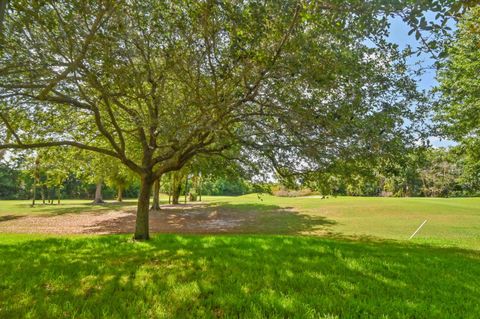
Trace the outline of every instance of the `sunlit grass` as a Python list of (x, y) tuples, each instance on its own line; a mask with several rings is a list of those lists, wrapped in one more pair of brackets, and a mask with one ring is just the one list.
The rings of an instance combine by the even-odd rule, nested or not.
[(0, 314), (2, 318), (30, 317), (37, 318), (211, 318), (219, 317), (232, 318), (298, 317), (303, 318), (478, 318), (480, 314), (480, 255), (475, 251), (424, 246), (398, 242), (352, 241), (293, 236), (198, 236), (158, 235), (150, 242), (133, 242), (126, 236), (58, 238), (38, 238), (34, 240), (10, 235), (0, 235)]
[(90, 211), (115, 210), (121, 209), (127, 207), (135, 207), (136, 203), (136, 200), (125, 200), (122, 202), (108, 201), (104, 204), (100, 205), (96, 205), (92, 204), (92, 200), (62, 200), (59, 206), (55, 200), (53, 204), (44, 204), (40, 201), (37, 201), (35, 206), (32, 207), (32, 202), (25, 200), (0, 200), (0, 221), (2, 216), (13, 215), (17, 216), (34, 215), (52, 215), (70, 213), (80, 213)]
[[(410, 236), (423, 221), (428, 220), (425, 225), (412, 240), (421, 243), (432, 243), (443, 246), (453, 246), (474, 249), (480, 249), (480, 198), (389, 198), (367, 197), (331, 197), (324, 199), (312, 197), (298, 198), (291, 198), (252, 194), (238, 197), (207, 197), (206, 201), (234, 207), (241, 207), (246, 204), (266, 207), (273, 205), (297, 212), (299, 216), (304, 216), (313, 219), (322, 218), (322, 222), (318, 222), (316, 226), (312, 225), (302, 233), (318, 235), (368, 237), (402, 240), (407, 240)], [(263, 227), (270, 227), (276, 223), (276, 218), (272, 215), (270, 219), (263, 219)]]
[[(480, 312), (480, 199), (364, 198), (281, 198), (269, 196), (246, 195), (238, 197), (203, 197), (208, 209), (243, 214), (255, 213), (256, 219), (244, 225), (239, 235), (204, 236), (196, 235), (156, 235), (150, 242), (132, 242), (131, 235), (117, 236), (53, 236), (37, 234), (0, 234), (0, 318), (297, 318), (480, 318)], [(0, 201), (0, 216), (53, 215), (134, 208), (135, 201), (128, 201), (124, 206), (114, 204), (95, 206), (86, 201), (64, 201), (62, 205), (30, 207), (27, 201)], [(424, 218), (429, 221), (413, 240), (407, 239)]]
[[(305, 234), (326, 236), (355, 237), (371, 237), (406, 241), (419, 225), (426, 219), (427, 222), (414, 238), (414, 242), (474, 249), (480, 249), (480, 198), (373, 198), (363, 197), (295, 198), (276, 197), (268, 195), (252, 194), (238, 197), (220, 196), (204, 196), (203, 201), (212, 207), (219, 207), (224, 211), (231, 211), (235, 213), (255, 213), (255, 219), (250, 223), (245, 224), (238, 232), (258, 234)], [(0, 222), (17, 216), (38, 215), (56, 215), (68, 213), (81, 213), (91, 211), (103, 211), (127, 209), (135, 209), (136, 200), (128, 200), (121, 204), (113, 202), (102, 205), (92, 205), (91, 201), (73, 200), (64, 200), (61, 205), (39, 205), (32, 208), (29, 201), (0, 201)], [(161, 195), (162, 203), (166, 203), (168, 198), (166, 195)]]

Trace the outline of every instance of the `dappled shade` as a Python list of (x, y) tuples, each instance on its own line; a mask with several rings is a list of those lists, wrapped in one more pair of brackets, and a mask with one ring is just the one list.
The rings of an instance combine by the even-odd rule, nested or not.
[[(297, 209), (290, 207), (283, 207), (258, 203), (249, 204), (220, 202), (218, 203), (163, 206), (161, 212), (150, 212), (150, 228), (152, 232), (173, 233), (246, 233), (275, 234), (299, 234), (314, 231), (328, 231), (329, 226), (334, 225), (334, 221), (321, 216), (314, 216), (300, 213)], [(135, 210), (121, 210), (126, 203), (121, 205), (116, 204), (100, 208), (106, 211), (97, 211), (85, 212), (85, 206), (68, 209), (57, 208), (48, 216), (14, 216), (15, 218), (4, 217), (3, 221), (0, 216), (0, 232), (68, 234), (115, 234), (130, 233), (134, 230), (135, 222)]]
[(389, 242), (325, 240), (316, 238), (283, 236), (195, 236), (157, 235), (151, 242), (135, 243), (125, 236), (67, 239), (56, 238), (0, 245), (0, 317), (133, 317), (238, 317), (259, 318), (264, 316), (315, 318), (329, 315), (333, 318), (355, 313), (360, 317), (419, 318), (476, 318), (480, 313), (480, 283), (480, 256), (477, 251), (438, 248)]

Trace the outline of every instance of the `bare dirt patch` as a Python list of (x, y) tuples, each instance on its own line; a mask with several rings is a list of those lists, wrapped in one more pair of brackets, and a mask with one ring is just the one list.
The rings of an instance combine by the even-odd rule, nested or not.
[[(59, 234), (110, 234), (133, 233), (135, 225), (135, 209), (126, 209), (119, 211), (89, 212), (81, 213), (70, 213), (53, 216), (28, 216), (0, 219), (0, 232), (7, 233), (36, 233)], [(170, 233), (174, 232), (189, 233), (220, 233), (241, 231), (242, 227), (252, 222), (255, 218), (255, 214), (247, 212), (237, 212), (220, 208), (222, 207), (209, 206), (201, 204), (191, 205), (163, 205), (161, 211), (150, 213), (150, 228), (151, 232)]]

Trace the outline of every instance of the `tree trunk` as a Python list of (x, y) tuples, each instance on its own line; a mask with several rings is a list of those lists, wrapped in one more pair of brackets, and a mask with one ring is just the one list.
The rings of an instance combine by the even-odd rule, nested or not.
[(202, 186), (203, 180), (202, 175), (200, 172), (199, 179), (199, 190), (198, 194), (200, 203), (202, 200), (202, 188), (203, 184)]
[(153, 202), (151, 207), (150, 210), (155, 211), (159, 211), (160, 209), (160, 178), (154, 182), (153, 189)]
[(37, 155), (36, 161), (35, 159), (34, 176), (34, 181), (32, 189), (33, 196), (32, 201), (32, 207), (35, 205), (37, 184), (38, 185), (39, 185), (40, 179), (40, 173), (39, 169), (40, 165), (40, 159)]
[(122, 202), (123, 200), (123, 187), (119, 186), (118, 188), (117, 195), (117, 200), (118, 202)]
[(150, 178), (146, 177), (142, 177), (141, 181), (141, 185), (140, 192), (138, 200), (137, 208), (136, 225), (134, 237), (135, 240), (149, 240), (149, 204), (152, 186), (153, 182)]
[(180, 192), (174, 192), (172, 195), (172, 204), (176, 205), (180, 203), (179, 202)]
[(41, 197), (43, 205), (45, 205), (45, 188), (43, 184), (41, 187)]
[(97, 183), (96, 186), (95, 198), (93, 202), (95, 204), (100, 204), (104, 203), (102, 196), (102, 181), (101, 181)]
[(176, 205), (179, 204), (179, 199), (181, 195), (182, 191), (182, 183), (184, 175), (183, 175), (181, 171), (175, 171), (177, 172), (173, 172), (172, 177), (172, 204)]
[(188, 187), (188, 173), (185, 178), (185, 188), (184, 192), (185, 192), (184, 204), (187, 204)]
[(61, 192), (60, 187), (57, 187), (57, 191), (56, 189), (57, 195), (57, 204), (60, 205), (61, 197)]
[(170, 182), (169, 193), (169, 198), (168, 200), (169, 204), (172, 204), (173, 187), (173, 174), (171, 174)]
[(36, 192), (36, 184), (35, 182), (32, 186), (32, 205), (31, 205), (32, 207), (35, 206)]
[(181, 185), (179, 182), (177, 186), (176, 184), (174, 188), (173, 187), (172, 198), (172, 204), (176, 205), (179, 204), (179, 198), (181, 194)]

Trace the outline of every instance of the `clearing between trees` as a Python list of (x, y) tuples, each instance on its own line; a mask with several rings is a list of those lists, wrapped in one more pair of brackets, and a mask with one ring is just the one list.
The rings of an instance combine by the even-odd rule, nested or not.
[[(251, 194), (237, 197), (222, 196), (206, 196), (203, 202), (175, 205), (163, 203), (161, 211), (150, 212), (151, 221), (150, 228), (153, 233), (189, 233), (204, 234), (225, 233), (310, 235), (344, 237), (407, 240), (423, 221), (428, 221), (412, 240), (418, 242), (474, 249), (480, 249), (480, 198), (371, 198), (365, 197), (293, 198)], [(114, 234), (131, 233), (135, 223), (135, 200), (103, 205), (92, 205), (89, 201), (67, 200), (61, 205), (40, 205), (31, 209), (27, 201), (0, 201), (0, 233), (89, 234)]]

